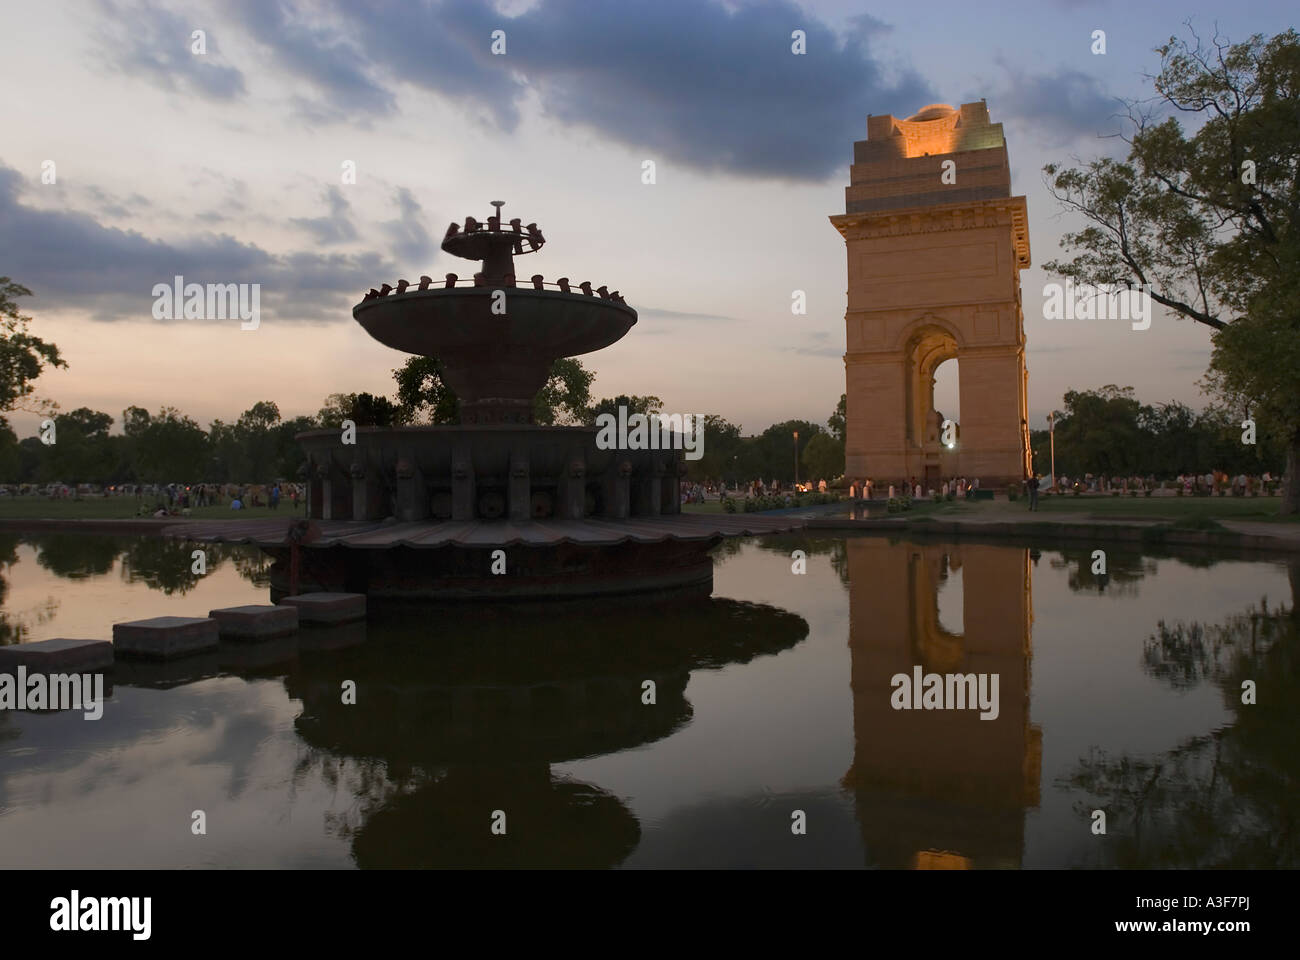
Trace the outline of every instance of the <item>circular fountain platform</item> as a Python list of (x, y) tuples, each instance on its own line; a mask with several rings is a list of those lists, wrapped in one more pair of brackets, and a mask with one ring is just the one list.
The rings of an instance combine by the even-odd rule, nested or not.
[(289, 593), (293, 550), (300, 555), (299, 591), (358, 592), (380, 600), (549, 599), (637, 594), (709, 594), (712, 589), (712, 549), (725, 538), (784, 532), (804, 526), (803, 518), (677, 515), (650, 518), (557, 520), (515, 522), (497, 520), (392, 522), (314, 521), (305, 536), (300, 522), (281, 519), (194, 521), (167, 527), (163, 535), (198, 542), (253, 544), (275, 559), (270, 575), (273, 600)]

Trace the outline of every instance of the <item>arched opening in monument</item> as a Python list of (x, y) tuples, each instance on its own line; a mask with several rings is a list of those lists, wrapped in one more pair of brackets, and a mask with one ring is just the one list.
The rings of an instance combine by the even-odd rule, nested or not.
[(942, 413), (943, 417), (952, 419), (955, 423), (961, 423), (959, 360), (954, 357), (939, 364), (934, 373), (933, 402), (934, 408)]
[[(939, 555), (917, 551), (910, 558), (908, 574), (910, 646), (914, 656), (927, 672), (947, 673), (957, 671), (962, 665), (965, 655), (965, 639), (963, 630), (952, 630), (944, 615), (952, 616), (950, 602), (944, 603), (944, 578), (948, 575), (950, 558), (946, 555)], [(964, 607), (964, 591), (956, 598)], [(964, 610), (961, 620), (964, 628)], [(960, 569), (960, 560), (955, 564)]]
[[(937, 400), (954, 401), (959, 394), (959, 376), (958, 345), (952, 334), (936, 325), (919, 329), (909, 341), (907, 352), (906, 400), (907, 414), (906, 434), (909, 445), (920, 454), (921, 475), (917, 477), (925, 492), (941, 489), (943, 480), (958, 474), (957, 425), (959, 421), (955, 402), (946, 410)], [(952, 445), (945, 444), (944, 423), (947, 419), (954, 424), (950, 437)], [(939, 370), (945, 367), (940, 390)]]
[(938, 614), (938, 625), (941, 632), (954, 635), (964, 635), (964, 582), (960, 558), (952, 555), (945, 555), (940, 571), (940, 578), (936, 599)]

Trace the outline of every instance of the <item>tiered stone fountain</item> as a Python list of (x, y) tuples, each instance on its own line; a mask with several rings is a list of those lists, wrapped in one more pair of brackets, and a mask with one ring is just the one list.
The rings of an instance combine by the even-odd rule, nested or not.
[(340, 429), (313, 430), (297, 436), (308, 458), (310, 525), (285, 532), (283, 520), (189, 524), (177, 531), (192, 539), (255, 542), (279, 561), (272, 569), (273, 593), (340, 589), (380, 597), (557, 597), (679, 589), (711, 592), (713, 566), (707, 551), (725, 536), (797, 527), (799, 521), (681, 515), (679, 485), (686, 468), (681, 449), (599, 449), (595, 426), (544, 426), (534, 423), (533, 402), (556, 359), (590, 353), (620, 340), (637, 323), (637, 313), (618, 292), (563, 278), (549, 284), (538, 274), (521, 286), (515, 272), (515, 257), (535, 252), (547, 242), (536, 223), (502, 222), (499, 203), (484, 223), (472, 217), (448, 227), (441, 249), (483, 265), (468, 281), (449, 273), (440, 285), (427, 276), (371, 290), (353, 310), (354, 319), (375, 339), (398, 350), (439, 359), (444, 379), (461, 401), (459, 425), (357, 427), (353, 444)]

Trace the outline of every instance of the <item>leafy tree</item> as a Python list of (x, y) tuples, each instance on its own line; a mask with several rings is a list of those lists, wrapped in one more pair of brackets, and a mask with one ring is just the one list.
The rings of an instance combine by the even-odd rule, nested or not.
[[(1207, 43), (1193, 33), (1191, 42), (1174, 37), (1158, 49), (1162, 66), (1154, 81), (1157, 106), (1173, 114), (1161, 120), (1140, 102), (1129, 105), (1133, 129), (1126, 161), (1099, 158), (1080, 168), (1045, 167), (1050, 187), (1065, 208), (1083, 216), (1088, 226), (1063, 238), (1062, 246), (1077, 253), (1073, 260), (1046, 264), (1048, 271), (1089, 284), (1146, 284), (1152, 299), (1177, 315), (1211, 327), (1214, 347), (1207, 386), (1281, 438), (1287, 449), (1287, 483), (1281, 508), (1284, 513), (1300, 512), (1300, 244), (1295, 225), (1300, 206), (1296, 182), (1300, 141), (1296, 102), (1300, 94), (1300, 35), (1292, 29), (1269, 38), (1259, 35), (1234, 45), (1216, 36)], [(1179, 115), (1192, 121), (1192, 133), (1185, 131)]]
[[(746, 460), (746, 465), (755, 471), (748, 478), (768, 480), (775, 479), (781, 482), (789, 482), (794, 480), (796, 456), (801, 460), (803, 451), (814, 436), (823, 433), (818, 424), (800, 420), (791, 420), (771, 425), (761, 434), (750, 441), (753, 453)], [(796, 431), (798, 435), (797, 448), (794, 437)], [(800, 473), (800, 480), (808, 479)]]
[(827, 421), (827, 425), (835, 439), (844, 444), (846, 438), (846, 418), (847, 414), (846, 399), (846, 394), (842, 394), (834, 411)]
[(164, 406), (150, 421), (141, 438), (137, 463), (139, 475), (144, 481), (159, 483), (182, 482), (204, 478), (205, 468), (209, 463), (208, 437), (196, 422), (173, 407)]
[(48, 455), (41, 469), (41, 480), (60, 480), (70, 483), (88, 482), (103, 483), (112, 478), (117, 459), (117, 452), (109, 431), (114, 421), (109, 414), (83, 407), (54, 417), (57, 442), (48, 449)]
[(453, 424), (459, 422), (459, 399), (443, 379), (441, 362), (437, 357), (413, 356), (408, 358), (404, 365), (393, 372), (397, 385), (397, 399), (399, 404), (409, 411), (412, 421), (421, 419), (430, 424)]
[(22, 461), (21, 450), (17, 436), (6, 418), (0, 415), (0, 482), (15, 483), (21, 482), (21, 471)]
[(543, 425), (570, 425), (583, 423), (590, 400), (590, 387), (595, 375), (584, 367), (577, 358), (559, 358), (553, 364), (546, 383), (534, 399), (534, 421)]
[(234, 482), (246, 477), (246, 458), (233, 425), (218, 419), (211, 422), (208, 431), (208, 444), (203, 475), (206, 480), (218, 482)]
[(377, 396), (364, 393), (338, 393), (329, 395), (317, 415), (319, 427), (340, 428), (344, 420), (352, 420), (357, 426), (393, 426), (408, 422), (413, 409), (400, 400), (396, 403), (383, 396)]
[(817, 433), (806, 444), (801, 455), (801, 461), (803, 468), (801, 479), (809, 481), (825, 480), (830, 481), (843, 475), (845, 468), (845, 449), (842, 441), (826, 433)]
[[(406, 422), (422, 420), (431, 424), (453, 424), (459, 422), (459, 398), (443, 378), (442, 362), (437, 357), (413, 356), (393, 372), (397, 385), (397, 403), (404, 409)], [(595, 374), (586, 369), (578, 358), (559, 358), (552, 365), (546, 382), (534, 399), (534, 419), (540, 425), (583, 423), (590, 399), (590, 386)]]
[(340, 428), (343, 420), (348, 418), (351, 394), (341, 393), (333, 393), (326, 397), (315, 418), (321, 428)]
[(146, 409), (135, 406), (130, 406), (122, 412), (123, 433), (127, 438), (138, 439), (147, 431), (151, 421), (150, 415)]
[(620, 395), (612, 398), (603, 398), (590, 406), (586, 413), (585, 420), (588, 425), (595, 425), (598, 417), (603, 414), (609, 414), (617, 417), (620, 407), (626, 407), (628, 416), (635, 414), (656, 414), (662, 412), (663, 402), (659, 397), (650, 395), (640, 396)]
[(0, 277), (0, 411), (8, 411), (19, 407), (34, 394), (33, 382), (46, 367), (67, 367), (56, 346), (28, 332), (31, 318), (20, 314), (14, 297), (31, 296), (31, 291), (6, 277)]
[[(1277, 469), (1285, 458), (1279, 442), (1264, 436), (1254, 447), (1240, 443), (1240, 420), (1221, 406), (1212, 406), (1199, 414), (1184, 405), (1175, 402), (1153, 406), (1139, 404), (1131, 387), (1106, 386), (1096, 390), (1066, 391), (1063, 410), (1057, 413), (1056, 464), (1057, 473), (1073, 478), (1087, 473), (1112, 475), (1153, 475), (1163, 480), (1185, 473), (1204, 473), (1213, 469), (1256, 474)], [(1050, 468), (1050, 440), (1048, 430), (1031, 433), (1035, 469), (1045, 474)]]
[(298, 434), (317, 428), (319, 424), (313, 417), (300, 416), (289, 420), (282, 421), (276, 429), (275, 476), (291, 481), (298, 479), (299, 471), (305, 464), (305, 456), (296, 439)]
[(699, 460), (687, 461), (688, 476), (690, 480), (700, 481), (708, 479), (734, 481), (738, 476), (735, 469), (735, 459), (742, 442), (739, 426), (731, 423), (718, 415), (710, 414), (703, 417), (703, 454)]
[(406, 417), (404, 408), (383, 396), (377, 396), (363, 392), (349, 396), (348, 418), (359, 426), (371, 426), (388, 427), (400, 424)]
[[(1065, 412), (1056, 425), (1057, 468), (1068, 475), (1072, 467), (1076, 473), (1086, 465), (1086, 471), (1109, 475), (1126, 475), (1136, 472), (1139, 467), (1137, 456), (1141, 448), (1142, 436), (1138, 423), (1141, 406), (1136, 398), (1132, 387), (1118, 387), (1112, 384), (1095, 391), (1068, 391), (1064, 397)], [(1064, 452), (1068, 460), (1061, 460)]]
[(281, 420), (278, 405), (270, 401), (259, 401), (241, 414), (232, 429), (234, 443), (241, 453), (241, 472), (231, 479), (254, 482), (263, 482), (272, 478), (279, 451), (277, 427)]
[(36, 482), (40, 471), (47, 459), (48, 449), (37, 436), (23, 438), (18, 445), (19, 469), (19, 482), (26, 483)]

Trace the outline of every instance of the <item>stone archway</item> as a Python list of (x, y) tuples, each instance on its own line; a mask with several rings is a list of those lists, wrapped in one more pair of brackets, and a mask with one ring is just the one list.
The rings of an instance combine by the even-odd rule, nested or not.
[[(868, 118), (868, 140), (856, 143), (845, 214), (829, 218), (846, 241), (848, 276), (846, 323), (846, 472), (851, 478), (872, 477), (880, 486), (916, 478), (933, 487), (938, 477), (960, 475), (991, 488), (1023, 479), (1030, 467), (1024, 325), (1018, 272), (1030, 264), (1025, 197), (1011, 197), (1007, 149), (1000, 124), (990, 124), (984, 102), (952, 107), (934, 104), (906, 121), (887, 115)], [(942, 362), (955, 358), (959, 365), (961, 421), (957, 442), (951, 450), (939, 443), (933, 396), (934, 372)], [(940, 177), (948, 160), (955, 164), (955, 183)]]
[(955, 475), (958, 467), (956, 453), (942, 442), (944, 420), (951, 419), (935, 407), (935, 378), (938, 368), (949, 359), (959, 362), (961, 350), (955, 335), (947, 329), (931, 322), (921, 322), (907, 340), (903, 352), (906, 369), (904, 386), (905, 394), (905, 437), (909, 448), (918, 455), (918, 469), (914, 474), (925, 489), (939, 489), (943, 477)]

